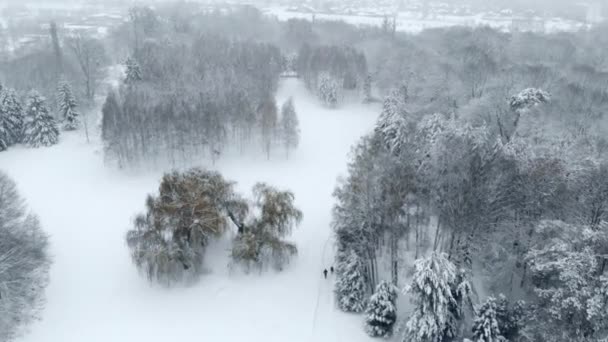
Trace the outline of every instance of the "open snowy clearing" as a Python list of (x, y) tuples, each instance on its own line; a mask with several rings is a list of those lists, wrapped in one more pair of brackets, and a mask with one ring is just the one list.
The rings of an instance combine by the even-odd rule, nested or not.
[(299, 249), (299, 255), (284, 272), (245, 275), (227, 270), (227, 241), (220, 242), (207, 256), (209, 272), (193, 287), (166, 289), (150, 285), (131, 263), (124, 237), (134, 215), (143, 209), (146, 194), (156, 191), (162, 170), (141, 173), (125, 172), (105, 167), (99, 142), (86, 144), (83, 133), (64, 134), (59, 145), (50, 148), (32, 149), (16, 147), (0, 154), (0, 168), (18, 183), (19, 190), (33, 211), (40, 216), (43, 227), (51, 236), (51, 251), (54, 258), (50, 284), (46, 291), (48, 302), (41, 322), (35, 323), (22, 341), (69, 342), (161, 341), (187, 339), (206, 341), (302, 341), (369, 341), (362, 328), (362, 316), (344, 314), (334, 309), (331, 279), (324, 280), (321, 271), (334, 260), (330, 224), (333, 201), (331, 195), (338, 176), (345, 173), (348, 154), (352, 145), (372, 128), (378, 111), (377, 106), (347, 105), (338, 110), (324, 110), (297, 80), (289, 79), (282, 84), (277, 97), (279, 104), (293, 95), (302, 133), (300, 148), (286, 161), (278, 151), (272, 161), (251, 157), (219, 161), (216, 166), (227, 178), (238, 182), (238, 190), (248, 196), (254, 182), (263, 181), (295, 192), (297, 206), (304, 212), (304, 221), (292, 236)]

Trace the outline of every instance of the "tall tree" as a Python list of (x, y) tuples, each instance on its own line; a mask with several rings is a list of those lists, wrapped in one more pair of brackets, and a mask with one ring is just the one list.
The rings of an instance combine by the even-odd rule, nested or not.
[(335, 108), (338, 104), (338, 83), (328, 74), (323, 74), (320, 78), (320, 83), (318, 91), (319, 96), (322, 102), (327, 106), (331, 108)]
[(23, 110), (21, 105), (14, 90), (10, 89), (4, 89), (0, 91), (0, 151), (7, 149), (9, 146), (20, 142), (22, 137), (23, 129)]
[(336, 273), (337, 277), (335, 285), (335, 292), (338, 302), (338, 306), (342, 311), (349, 312), (362, 312), (365, 308), (367, 295), (364, 268), (361, 259), (352, 249), (351, 251), (341, 252), (345, 254), (341, 257), (337, 257), (337, 262)]
[(289, 155), (289, 150), (297, 147), (299, 142), (300, 134), (298, 117), (293, 104), (293, 99), (290, 97), (283, 105), (281, 110), (282, 114), (281, 119), (281, 139), (286, 150), (287, 158)]
[(63, 72), (63, 55), (58, 34), (57, 25), (55, 21), (51, 21), (49, 25), (49, 32), (51, 39), (55, 56), (55, 71), (58, 78)]
[(415, 269), (411, 284), (405, 288), (405, 292), (411, 294), (414, 309), (405, 326), (403, 341), (412, 342), (442, 342), (456, 337), (458, 320), (457, 312), (461, 310), (454, 290), (459, 288), (457, 271), (455, 265), (448, 260), (446, 255), (433, 252), (429, 257), (417, 260), (414, 265)]
[(84, 80), (84, 92), (87, 100), (92, 101), (95, 95), (98, 84), (102, 76), (102, 69), (106, 60), (106, 54), (105, 49), (101, 42), (93, 38), (76, 35), (68, 40), (68, 43), (80, 67)]
[(267, 158), (270, 159), (270, 154), (272, 149), (272, 145), (276, 137), (277, 129), (277, 118), (278, 120), (276, 101), (272, 98), (267, 98), (261, 105), (259, 111), (261, 117), (260, 122), (261, 137), (263, 145), (264, 150), (267, 154)]
[(46, 106), (44, 98), (39, 95), (36, 91), (32, 91), (28, 96), (28, 101), (25, 110), (25, 118), (23, 142), (32, 147), (50, 146), (58, 143), (59, 137), (59, 131), (55, 120), (49, 113), (48, 107)]
[(77, 104), (70, 85), (65, 79), (60, 81), (57, 92), (57, 102), (59, 109), (59, 115), (63, 123), (63, 128), (66, 130), (74, 130), (78, 128), (79, 124), (79, 114), (76, 109)]
[(28, 324), (37, 319), (44, 304), (44, 290), (49, 280), (49, 269), (51, 260), (48, 248), (48, 238), (41, 228), (38, 220), (34, 215), (28, 214), (23, 200), (17, 192), (15, 183), (10, 180), (4, 173), (0, 172), (0, 335), (0, 341), (11, 341), (22, 333)]

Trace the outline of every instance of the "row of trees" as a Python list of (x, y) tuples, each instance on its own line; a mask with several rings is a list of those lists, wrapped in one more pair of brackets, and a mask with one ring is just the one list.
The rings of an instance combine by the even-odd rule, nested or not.
[[(408, 103), (403, 91), (395, 90), (386, 99), (374, 134), (364, 138), (354, 151), (347, 178), (341, 181), (335, 192), (334, 226), (337, 239), (337, 277), (336, 292), (338, 303), (352, 301), (348, 306), (340, 306), (347, 311), (360, 311), (368, 296), (383, 277), (398, 286), (406, 268), (400, 263), (406, 254), (418, 260), (429, 251), (443, 252), (457, 270), (463, 270), (462, 279), (492, 275), (484, 281), (484, 290), (496, 293), (523, 293), (529, 304), (524, 310), (531, 318), (522, 329), (530, 340), (595, 341), (605, 337), (608, 296), (605, 290), (608, 237), (605, 209), (608, 203), (606, 158), (593, 136), (580, 137), (569, 135), (567, 128), (550, 119), (551, 97), (545, 91), (530, 88), (513, 96), (508, 100), (509, 111), (496, 118), (493, 127), (475, 125), (458, 118), (437, 114), (418, 117), (408, 111)], [(415, 312), (408, 321), (412, 335), (407, 341), (447, 341), (449, 337), (467, 335), (461, 332), (455, 335), (439, 329), (443, 337), (430, 337), (416, 322), (429, 322)], [(437, 268), (450, 274), (451, 266), (426, 264), (426, 272)], [(351, 283), (353, 257), (361, 280)], [(435, 303), (430, 314), (440, 316)], [(413, 300), (416, 306), (422, 305), (419, 298)], [(552, 123), (551, 129), (546, 129), (548, 121)]]
[(32, 147), (50, 146), (56, 144), (59, 139), (59, 126), (55, 117), (59, 117), (64, 130), (74, 130), (78, 128), (80, 123), (77, 105), (70, 86), (66, 81), (61, 81), (57, 90), (57, 102), (59, 106), (59, 112), (54, 117), (50, 112), (45, 99), (37, 91), (30, 91), (26, 98), (24, 108), (15, 90), (0, 87), (0, 151), (6, 150), (10, 146), (18, 143), (22, 143)]
[(198, 169), (192, 169), (184, 172), (174, 172), (163, 175), (157, 196), (149, 196), (146, 202), (146, 211), (135, 219), (133, 229), (129, 231), (126, 237), (133, 261), (140, 271), (152, 281), (168, 286), (178, 283), (186, 283), (196, 280), (202, 274), (205, 252), (210, 244), (230, 230), (236, 230), (231, 253), (233, 265), (243, 267), (247, 270), (261, 270), (270, 267), (281, 270), (297, 252), (296, 245), (284, 240), (301, 221), (303, 215), (294, 205), (294, 194), (288, 191), (281, 191), (267, 184), (259, 183), (252, 188), (252, 200), (247, 200), (233, 190), (235, 183), (224, 179), (219, 173)]
[(272, 148), (279, 144), (285, 148), (287, 154), (298, 145), (299, 135), (298, 121), (293, 101), (289, 99), (279, 110), (274, 99), (281, 68), (281, 55), (277, 48), (269, 45), (234, 41), (218, 36), (205, 35), (192, 39), (191, 43), (167, 46), (155, 41), (146, 41), (133, 56), (127, 60), (127, 70), (125, 82), (118, 92), (109, 94), (103, 107), (102, 136), (104, 141), (106, 158), (120, 166), (139, 166), (145, 164), (183, 164), (194, 158), (208, 157), (214, 161), (222, 155), (225, 150), (239, 150), (243, 152), (249, 147), (258, 145), (270, 159)]
[(28, 212), (23, 200), (17, 192), (15, 183), (0, 171), (0, 296), (0, 340), (5, 341), (10, 341), (19, 336), (25, 329), (26, 325), (38, 318), (44, 303), (44, 291), (49, 281), (49, 269), (51, 260), (48, 249), (48, 236), (42, 231), (38, 218)]

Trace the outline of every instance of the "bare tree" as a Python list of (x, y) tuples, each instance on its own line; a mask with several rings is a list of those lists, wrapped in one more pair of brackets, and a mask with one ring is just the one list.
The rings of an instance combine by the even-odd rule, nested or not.
[(16, 190), (16, 185), (4, 174), (0, 172), (0, 340), (8, 342), (22, 333), (24, 326), (37, 318), (44, 302), (43, 291), (47, 284), (50, 262), (47, 237), (42, 231), (36, 217), (27, 213), (23, 201), (19, 196)]
[[(90, 102), (92, 102), (94, 98), (96, 89), (102, 77), (102, 73), (103, 65), (106, 59), (106, 54), (105, 49), (101, 42), (95, 39), (77, 35), (68, 39), (68, 43), (73, 53), (76, 58), (84, 79), (84, 92), (86, 99)], [(87, 142), (89, 141), (88, 124), (86, 115), (86, 111), (83, 111), (83, 121)]]

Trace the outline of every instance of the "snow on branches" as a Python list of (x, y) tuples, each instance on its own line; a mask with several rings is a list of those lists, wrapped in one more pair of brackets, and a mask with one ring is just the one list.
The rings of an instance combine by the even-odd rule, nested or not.
[(37, 319), (44, 303), (43, 292), (48, 283), (49, 269), (51, 263), (48, 248), (48, 237), (41, 229), (38, 219), (27, 212), (22, 199), (17, 193), (16, 186), (6, 175), (0, 172), (0, 340), (9, 341), (20, 334), (26, 325)]

